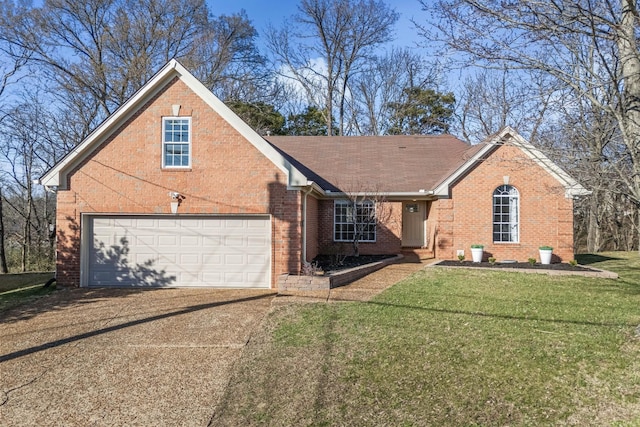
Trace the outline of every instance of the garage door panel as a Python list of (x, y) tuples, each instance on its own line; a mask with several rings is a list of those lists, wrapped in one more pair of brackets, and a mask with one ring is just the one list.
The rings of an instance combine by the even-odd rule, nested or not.
[(177, 236), (175, 235), (162, 235), (158, 236), (157, 241), (158, 246), (175, 246), (177, 243)]
[(188, 267), (197, 266), (201, 264), (201, 260), (199, 255), (197, 254), (181, 254), (180, 259), (180, 264), (184, 267)]
[(177, 257), (178, 255), (174, 253), (159, 253), (158, 256), (158, 263), (161, 265), (167, 265), (167, 263), (172, 264), (176, 264), (179, 262)]
[(199, 236), (187, 235), (180, 235), (179, 238), (180, 245), (184, 247), (194, 246), (198, 246), (200, 243), (198, 237)]
[(178, 228), (178, 224), (175, 219), (161, 219), (157, 220), (157, 226), (162, 229), (176, 229)]
[(224, 224), (226, 228), (230, 229), (241, 228), (246, 227), (246, 222), (243, 220), (238, 221), (234, 220), (225, 220)]
[(269, 287), (271, 241), (270, 236), (270, 220), (266, 217), (227, 217), (223, 218), (205, 217), (193, 218), (185, 217), (171, 218), (143, 216), (123, 217), (92, 217), (88, 219), (93, 247), (89, 246), (87, 282), (88, 286), (160, 286)]
[(259, 229), (263, 229), (268, 228), (270, 224), (269, 223), (268, 221), (249, 221), (249, 223), (247, 226), (248, 228)]
[(145, 253), (143, 252), (139, 252), (134, 255), (134, 259), (136, 264), (139, 265), (143, 265), (147, 263), (154, 264), (158, 263), (157, 254), (155, 253), (149, 252)]
[(205, 254), (203, 258), (203, 263), (208, 265), (217, 266), (222, 265), (222, 257), (221, 255), (213, 254)]
[(221, 283), (222, 281), (222, 274), (220, 273), (204, 272), (203, 274), (203, 278), (205, 283)]
[(245, 278), (243, 274), (235, 272), (228, 272), (224, 274), (224, 280), (227, 284), (232, 285), (238, 285), (242, 283)]
[(263, 248), (267, 245), (266, 239), (265, 237), (253, 236), (248, 236), (246, 242), (246, 246), (250, 248), (254, 247), (262, 249)]
[(221, 244), (221, 236), (203, 236), (202, 246), (204, 247), (211, 248), (216, 248), (220, 246)]
[(128, 228), (132, 227), (134, 223), (134, 219), (115, 219), (108, 222), (118, 227), (123, 227)]
[(153, 235), (137, 235), (136, 238), (136, 244), (139, 245), (151, 246), (150, 247), (156, 246), (157, 242), (157, 237)]
[(206, 221), (205, 221), (202, 227), (206, 229), (213, 228), (219, 229), (223, 227), (222, 226), (223, 221), (219, 219), (210, 219)]
[(243, 255), (241, 254), (229, 254), (224, 256), (224, 263), (228, 266), (237, 266), (244, 265), (245, 263), (245, 259)]
[(225, 236), (224, 241), (224, 245), (227, 247), (241, 247), (245, 246), (243, 237), (241, 236)]
[(254, 254), (250, 254), (248, 255), (247, 256), (247, 263), (249, 267), (258, 268), (259, 268), (265, 265), (268, 259), (268, 257), (264, 255)]

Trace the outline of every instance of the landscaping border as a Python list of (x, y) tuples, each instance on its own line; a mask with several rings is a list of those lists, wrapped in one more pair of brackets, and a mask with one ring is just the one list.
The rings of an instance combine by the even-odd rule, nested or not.
[(447, 266), (437, 265), (443, 260), (436, 260), (426, 265), (426, 267), (434, 267), (456, 269), (473, 269), (485, 271), (515, 272), (533, 274), (543, 274), (555, 276), (574, 275), (586, 277), (590, 277), (614, 279), (619, 279), (619, 274), (605, 270), (598, 269), (593, 267), (588, 267), (591, 271), (563, 270), (543, 269), (539, 268), (535, 269), (519, 268), (507, 268), (475, 267), (472, 265), (462, 264), (459, 266), (445, 265)]
[(342, 286), (352, 282), (384, 267), (387, 265), (397, 262), (405, 257), (400, 254), (393, 257), (376, 262), (348, 269), (328, 273), (322, 276), (316, 275), (312, 276), (288, 274), (280, 275), (278, 279), (278, 291), (285, 291), (298, 290), (296, 291), (326, 290)]

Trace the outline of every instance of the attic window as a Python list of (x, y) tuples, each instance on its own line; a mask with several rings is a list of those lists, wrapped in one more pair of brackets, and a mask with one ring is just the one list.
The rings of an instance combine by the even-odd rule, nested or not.
[(191, 166), (191, 118), (185, 117), (167, 117), (163, 118), (162, 163), (162, 168), (187, 168)]

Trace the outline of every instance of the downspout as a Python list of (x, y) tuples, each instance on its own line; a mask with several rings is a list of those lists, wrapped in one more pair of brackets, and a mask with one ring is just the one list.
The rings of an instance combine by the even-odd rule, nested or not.
[(302, 221), (302, 252), (303, 264), (307, 262), (307, 246), (306, 248), (307, 242), (307, 198), (308, 194), (312, 191), (313, 187), (309, 186), (307, 191), (304, 192), (303, 202)]

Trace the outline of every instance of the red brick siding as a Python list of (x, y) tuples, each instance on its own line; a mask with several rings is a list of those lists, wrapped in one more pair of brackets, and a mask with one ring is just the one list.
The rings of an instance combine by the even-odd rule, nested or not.
[[(531, 256), (539, 260), (538, 247), (542, 245), (551, 245), (554, 249), (555, 261), (568, 261), (574, 258), (573, 237), (573, 200), (564, 196), (565, 190), (553, 177), (516, 147), (507, 144), (499, 148), (452, 187), (451, 199), (442, 199), (434, 202), (432, 212), (437, 222), (436, 257), (442, 259), (456, 259), (456, 250), (464, 249), (466, 258), (470, 259), (470, 244), (484, 244), (485, 258), (492, 256), (499, 260), (510, 259), (525, 261)], [(509, 176), (509, 183), (519, 191), (520, 201), (520, 243), (493, 243), (492, 212), (494, 190), (505, 182), (503, 176)]]
[[(301, 260), (301, 198), (299, 192), (287, 190), (286, 176), (184, 84), (176, 79), (137, 112), (131, 119), (115, 132), (68, 177), (68, 190), (58, 192), (58, 282), (64, 285), (78, 286), (80, 267), (79, 247), (80, 215), (86, 213), (170, 214), (170, 190), (186, 196), (179, 208), (179, 215), (198, 214), (272, 214), (272, 286), (280, 274), (298, 270)], [(192, 117), (192, 166), (190, 170), (162, 170), (161, 165), (161, 136), (163, 116), (172, 116), (173, 104), (181, 104), (180, 115)]]
[[(372, 243), (363, 242), (359, 244), (359, 252), (364, 255), (389, 254), (397, 254), (401, 252), (402, 216), (402, 202), (386, 202), (377, 207), (377, 212), (384, 217), (384, 223), (377, 225), (376, 234), (376, 242)], [(334, 200), (320, 200), (318, 208), (318, 237), (319, 253), (324, 254), (333, 252), (336, 248), (340, 248), (346, 254), (351, 255), (353, 251), (352, 246), (350, 242), (334, 242), (333, 237), (334, 213)]]

